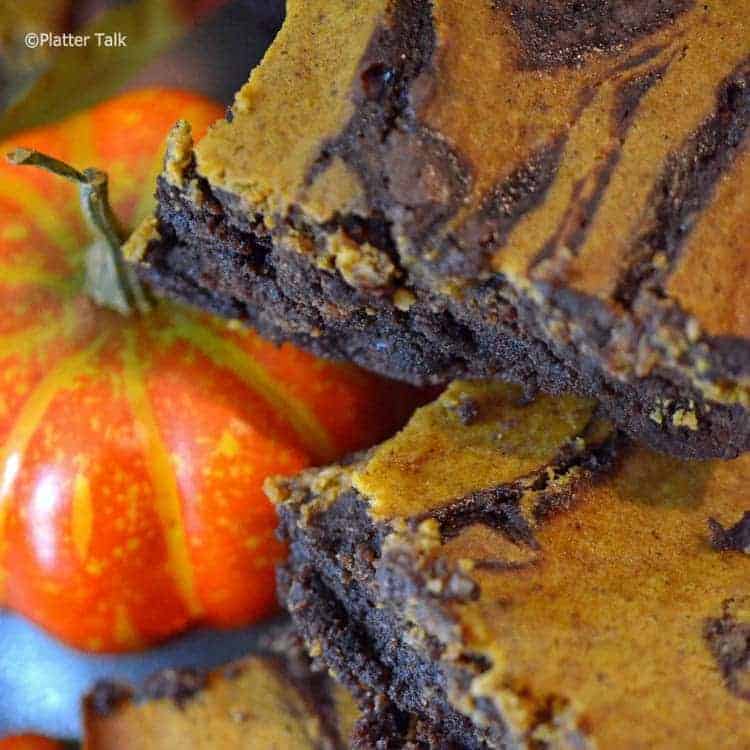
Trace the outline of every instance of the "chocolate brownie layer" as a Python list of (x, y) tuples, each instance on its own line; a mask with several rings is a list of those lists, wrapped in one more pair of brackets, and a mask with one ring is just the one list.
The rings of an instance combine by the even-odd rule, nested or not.
[(456, 376), (513, 378), (555, 393), (569, 388), (599, 398), (620, 428), (657, 448), (686, 457), (734, 456), (750, 447), (750, 248), (745, 224), (750, 193), (750, 25), (742, 0), (612, 2), (604, 0), (538, 2), (443, 0), (290, 0), (285, 26), (248, 83), (237, 95), (228, 120), (217, 124), (194, 150), (186, 124), (174, 131), (159, 188), (158, 222), (147, 223), (129, 248), (146, 278), (170, 294), (256, 325), (265, 335), (414, 382), (443, 382)]
[(334, 750), (348, 748), (358, 712), (348, 693), (324, 676), (311, 673), (306, 662), (294, 655), (253, 655), (212, 673), (189, 669), (172, 669), (156, 674), (138, 691), (127, 685), (103, 682), (95, 687), (84, 701), (85, 749), (90, 750), (168, 750), (182, 748), (236, 750)]
[(750, 704), (747, 690), (750, 660), (750, 557), (733, 540), (748, 508), (749, 455), (732, 462), (685, 462), (636, 447), (598, 418), (592, 403), (570, 396), (528, 398), (516, 387), (489, 382), (454, 382), (435, 403), (421, 409), (399, 435), (349, 463), (270, 482), (267, 490), (278, 506), (292, 555), (280, 576), (282, 596), (312, 655), (329, 667), (353, 692), (380, 695), (433, 728), (434, 735), (461, 748), (731, 748), (750, 744)]

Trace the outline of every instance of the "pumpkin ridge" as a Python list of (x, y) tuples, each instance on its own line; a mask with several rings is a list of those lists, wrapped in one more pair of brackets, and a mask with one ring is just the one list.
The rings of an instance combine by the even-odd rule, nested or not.
[(19, 331), (0, 335), (0, 360), (20, 353), (29, 354), (34, 349), (38, 349), (53, 341), (63, 333), (66, 327), (65, 320), (59, 318), (50, 323), (41, 323)]
[(153, 486), (155, 510), (161, 524), (167, 551), (169, 569), (176, 587), (191, 617), (195, 618), (203, 615), (203, 607), (196, 592), (192, 563), (183, 520), (182, 501), (170, 454), (165, 442), (148, 394), (142, 367), (136, 345), (134, 331), (127, 329), (124, 333), (123, 358), (123, 376), (126, 397), (130, 405), (134, 420), (145, 429), (145, 435), (140, 436), (149, 459), (147, 463)]
[(130, 614), (129, 609), (125, 604), (118, 604), (115, 608), (115, 621), (114, 628), (115, 640), (124, 646), (132, 648), (139, 648), (143, 646), (143, 640), (139, 634), (137, 629)]
[(56, 156), (73, 165), (82, 171), (87, 168), (96, 166), (98, 162), (98, 153), (94, 146), (94, 131), (91, 114), (88, 110), (73, 115), (68, 121), (63, 121), (62, 128), (60, 124), (53, 126), (59, 133), (63, 141), (64, 146)]
[[(0, 180), (0, 197), (17, 206), (19, 214), (24, 215), (29, 221), (33, 223), (51, 244), (61, 250), (69, 261), (74, 263), (79, 262), (82, 255), (82, 243), (76, 238), (74, 228), (68, 225), (68, 232), (60, 232), (61, 226), (65, 223), (63, 217), (56, 213), (51, 213), (49, 209), (49, 196), (44, 194), (33, 184), (15, 178), (11, 180)], [(71, 192), (71, 200), (75, 205), (76, 201), (75, 193)]]
[(88, 556), (93, 534), (93, 521), (94, 513), (90, 483), (88, 476), (85, 472), (79, 471), (74, 475), (70, 514), (71, 532), (71, 540), (73, 548), (81, 561), (85, 563)]
[(12, 286), (35, 285), (63, 293), (71, 292), (81, 285), (76, 276), (66, 277), (60, 274), (44, 270), (38, 266), (29, 264), (21, 267), (17, 264), (0, 264), (0, 282), (5, 286)]
[[(25, 452), (30, 441), (53, 400), (60, 390), (73, 382), (78, 376), (87, 371), (92, 358), (104, 342), (102, 336), (83, 350), (63, 357), (33, 388), (20, 411), (11, 430), (0, 451), (0, 465), (2, 473), (0, 477), (0, 540), (5, 540), (5, 526), (9, 502), (16, 478), (23, 464)], [(0, 583), (0, 603), (5, 599), (5, 578), (7, 571), (3, 568)], [(0, 560), (4, 560), (5, 549), (1, 549)]]
[(332, 460), (337, 454), (336, 448), (328, 432), (305, 403), (291, 394), (278, 382), (273, 379), (261, 363), (251, 358), (236, 344), (222, 339), (208, 327), (188, 320), (184, 315), (177, 313), (174, 317), (174, 328), (176, 335), (184, 341), (188, 341), (218, 366), (228, 369), (277, 411), (288, 424), (301, 441), (303, 446), (316, 462), (326, 462)]

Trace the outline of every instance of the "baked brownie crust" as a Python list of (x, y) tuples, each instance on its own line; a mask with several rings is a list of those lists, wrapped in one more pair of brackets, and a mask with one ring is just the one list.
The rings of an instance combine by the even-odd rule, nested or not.
[[(510, 302), (511, 290), (495, 278), (476, 289), (472, 300), (459, 304), (423, 288), (414, 288), (408, 309), (398, 309), (389, 297), (373, 297), (353, 288), (335, 274), (321, 274), (310, 258), (271, 241), (270, 237), (234, 229), (218, 203), (206, 199), (200, 212), (162, 178), (159, 185), (163, 240), (149, 244), (148, 261), (139, 267), (142, 278), (173, 298), (187, 301), (226, 316), (245, 320), (272, 341), (290, 341), (321, 356), (349, 361), (386, 376), (408, 380), (414, 384), (439, 383), (461, 375), (503, 378), (552, 393), (571, 391), (597, 397), (620, 428), (658, 449), (682, 456), (735, 456), (749, 447), (750, 416), (741, 404), (717, 404), (693, 389), (682, 377), (661, 369), (633, 382), (611, 377), (597, 367), (595, 358), (583, 355), (577, 347), (547, 339), (536, 326), (529, 304), (520, 299)], [(702, 429), (686, 429), (682, 423), (694, 413), (700, 413)], [(183, 242), (171, 231), (175, 228), (194, 241)]]
[(750, 280), (746, 222), (750, 167), (750, 30), (743, 2), (633, 2), (624, 6), (607, 0), (471, 3), (454, 0), (368, 0), (353, 6), (340, 0), (291, 1), (285, 29), (247, 85), (238, 93), (230, 122), (218, 123), (194, 150), (185, 129), (174, 134), (159, 190), (158, 222), (147, 241), (132, 245), (145, 277), (169, 294), (248, 321), (266, 334), (412, 382), (444, 382), (454, 376), (515, 378), (556, 393), (569, 388), (600, 399), (620, 428), (659, 449), (686, 457), (734, 456), (750, 448), (750, 320), (745, 312)]
[(497, 383), (454, 383), (435, 404), (422, 408), (398, 436), (349, 463), (269, 484), (291, 547), (289, 563), (279, 576), (282, 596), (311, 653), (331, 669), (356, 695), (373, 691), (434, 728), (434, 735), (463, 748), (734, 747), (750, 743), (750, 704), (747, 697), (750, 558), (734, 545), (717, 546), (709, 517), (729, 527), (741, 520), (747, 508), (748, 456), (733, 462), (684, 462), (638, 448), (598, 420), (590, 402), (540, 396), (530, 402), (519, 389)]

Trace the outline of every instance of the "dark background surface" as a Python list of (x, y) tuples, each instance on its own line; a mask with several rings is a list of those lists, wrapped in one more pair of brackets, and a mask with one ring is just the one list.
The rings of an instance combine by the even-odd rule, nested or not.
[[(64, 647), (21, 618), (9, 613), (0, 612), (0, 737), (8, 733), (31, 730), (58, 737), (75, 738), (80, 732), (79, 711), (80, 698), (98, 678), (112, 678), (139, 682), (153, 672), (164, 667), (189, 665), (214, 666), (237, 657), (254, 648), (265, 627), (250, 628), (243, 631), (225, 632), (195, 631), (151, 651), (123, 656), (90, 656)], [(236, 0), (213, 14), (167, 52), (151, 63), (128, 84), (127, 88), (159, 84), (195, 90), (228, 104), (272, 40), (283, 19), (284, 0)]]
[(151, 63), (131, 81), (127, 88), (158, 84), (198, 91), (226, 104), (230, 104), (236, 91), (245, 83), (251, 70), (259, 61), (274, 37), (284, 18), (284, 0), (235, 0), (214, 13), (179, 42), (167, 53)]

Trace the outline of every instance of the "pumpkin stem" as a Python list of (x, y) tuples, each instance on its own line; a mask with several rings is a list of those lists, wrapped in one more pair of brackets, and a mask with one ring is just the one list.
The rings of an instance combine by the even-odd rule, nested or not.
[(124, 235), (109, 203), (107, 174), (101, 170), (88, 168), (81, 172), (62, 161), (34, 150), (19, 148), (9, 154), (7, 158), (12, 164), (37, 166), (78, 184), (83, 213), (98, 239), (89, 247), (86, 258), (86, 290), (97, 304), (113, 309), (125, 315), (135, 312), (146, 313), (151, 307), (151, 303), (133, 268), (126, 263), (121, 248)]

